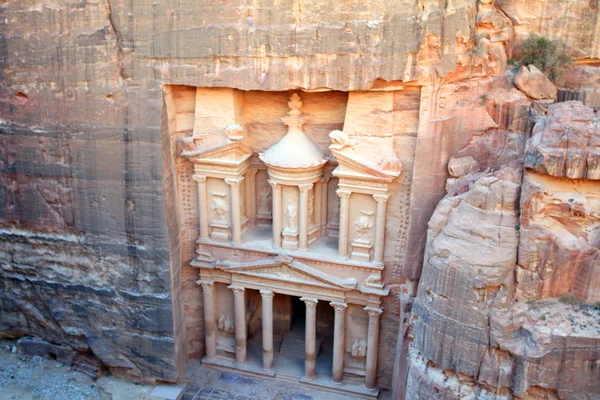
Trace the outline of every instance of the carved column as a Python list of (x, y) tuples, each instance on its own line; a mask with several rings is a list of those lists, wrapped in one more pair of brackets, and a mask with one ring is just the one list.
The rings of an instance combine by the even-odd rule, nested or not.
[(385, 236), (386, 214), (386, 206), (389, 196), (385, 195), (373, 195), (374, 201), (375, 199), (377, 205), (376, 210), (375, 238), (374, 251), (374, 259), (373, 264), (379, 266), (384, 266), (384, 248)]
[(216, 345), (216, 324), (214, 304), (214, 282), (200, 280), (195, 283), (201, 285), (203, 292), (204, 321), (206, 358), (210, 359), (215, 358), (217, 354)]
[(272, 199), (273, 203), (272, 210), (273, 243), (273, 248), (281, 248), (281, 244), (282, 238), (281, 239), (282, 223), (282, 186), (276, 182), (268, 179), (268, 183), (272, 186)]
[(382, 310), (368, 306), (363, 309), (369, 314), (369, 317), (366, 363), (365, 389), (375, 391), (377, 382), (377, 371), (379, 331), (379, 321)]
[(209, 226), (208, 203), (206, 185), (206, 176), (193, 175), (193, 179), (198, 183), (199, 215), (200, 240), (207, 240), (209, 237)]
[(322, 192), (321, 188), (323, 179), (321, 179), (315, 183), (314, 188), (314, 207), (313, 211), (314, 215), (314, 224), (319, 230), (318, 236), (323, 236), (323, 233), (321, 229), (321, 221), (322, 213), (321, 209), (322, 205), (322, 198), (321, 200)]
[(303, 297), (300, 300), (306, 303), (305, 340), (305, 380), (311, 381), (316, 378), (316, 308), (318, 301), (317, 299), (307, 298)]
[(236, 366), (241, 366), (245, 364), (247, 359), (246, 338), (245, 303), (245, 289), (242, 287), (231, 285), (227, 287), (233, 291), (234, 295), (234, 306), (235, 328), (236, 354)]
[(273, 349), (273, 302), (274, 292), (267, 290), (260, 290), (262, 298), (262, 330), (263, 352), (263, 369), (266, 371), (271, 371), (273, 367), (273, 356), (274, 358)]
[(231, 189), (231, 214), (232, 232), (232, 236), (233, 244), (236, 245), (241, 243), (241, 216), (240, 193), (240, 185), (244, 178), (236, 179), (229, 179), (225, 179), (226, 184), (230, 185)]
[(250, 209), (248, 217), (252, 219), (252, 223), (255, 223), (256, 218), (257, 214), (256, 189), (256, 176), (259, 170), (253, 169), (249, 171), (249, 176), (247, 188), (248, 189), (250, 201), (249, 200), (248, 206)]
[(344, 356), (345, 338), (345, 312), (347, 307), (347, 303), (331, 302), (330, 304), (335, 310), (334, 334), (333, 353), (332, 383), (339, 385), (343, 383)]
[(339, 227), (339, 258), (346, 261), (349, 257), (349, 248), (348, 244), (349, 232), (349, 201), (351, 192), (338, 189), (336, 193), (340, 198), (340, 212), (339, 214), (340, 218)]
[(328, 206), (328, 186), (329, 178), (322, 178), (321, 181), (321, 220), (321, 224), (320, 228), (322, 231), (322, 236), (326, 236), (327, 232)]
[(308, 246), (308, 193), (313, 186), (313, 184), (304, 184), (299, 186), (299, 245), (298, 250), (307, 250)]

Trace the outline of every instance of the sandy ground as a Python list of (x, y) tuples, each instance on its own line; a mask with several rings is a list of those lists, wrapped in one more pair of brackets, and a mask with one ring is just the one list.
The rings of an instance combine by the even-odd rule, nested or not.
[[(37, 356), (25, 357), (16, 354), (16, 341), (0, 341), (0, 400), (157, 400), (162, 398), (150, 396), (154, 387), (137, 384), (108, 376), (104, 376), (95, 381), (85, 374), (73, 371), (68, 367), (54, 360), (48, 360)], [(292, 384), (241, 376), (231, 373), (221, 372), (206, 368), (200, 364), (199, 360), (192, 360), (188, 366), (188, 371), (183, 381), (188, 384), (183, 399), (217, 399), (230, 398), (256, 400), (352, 400), (354, 396), (327, 392)], [(380, 395), (380, 400), (392, 400), (391, 392), (383, 391)], [(201, 393), (208, 391), (215, 394), (209, 396), (200, 396)]]
[(150, 400), (153, 387), (135, 384), (111, 377), (102, 377), (95, 382), (85, 374), (73, 371), (68, 367), (58, 362), (36, 356), (32, 357), (23, 357), (12, 352), (16, 342), (0, 341), (0, 400), (119, 400)]

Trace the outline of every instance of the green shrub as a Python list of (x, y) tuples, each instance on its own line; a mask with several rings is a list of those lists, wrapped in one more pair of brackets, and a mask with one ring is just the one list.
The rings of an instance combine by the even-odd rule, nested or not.
[(562, 69), (571, 65), (572, 60), (565, 50), (564, 44), (558, 40), (551, 40), (531, 32), (529, 36), (523, 43), (523, 55), (519, 58), (509, 60), (509, 64), (520, 66), (534, 65), (548, 76), (550, 79), (555, 80), (560, 77)]

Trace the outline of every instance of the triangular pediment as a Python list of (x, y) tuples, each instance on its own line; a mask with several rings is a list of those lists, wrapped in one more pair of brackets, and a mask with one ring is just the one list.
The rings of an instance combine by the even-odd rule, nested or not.
[(270, 259), (272, 260), (268, 260), (245, 263), (234, 263), (219, 268), (231, 274), (239, 274), (254, 277), (258, 279), (267, 279), (327, 288), (341, 290), (355, 289), (357, 284), (355, 278), (346, 279), (342, 279), (323, 272), (296, 261), (283, 261)]
[(386, 182), (390, 182), (401, 173), (400, 172), (384, 171), (379, 170), (361, 160), (352, 157), (332, 149), (332, 153), (338, 162), (338, 166), (334, 172), (334, 175), (339, 176), (345, 176), (369, 179), (385, 181)]
[(249, 147), (240, 141), (233, 141), (235, 142), (227, 143), (221, 146), (207, 149), (202, 149), (195, 152), (188, 152), (181, 154), (196, 162), (236, 164), (243, 162), (252, 156), (253, 152)]

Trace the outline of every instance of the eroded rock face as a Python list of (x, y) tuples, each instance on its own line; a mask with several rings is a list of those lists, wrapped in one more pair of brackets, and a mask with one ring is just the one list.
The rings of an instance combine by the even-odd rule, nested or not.
[(557, 95), (558, 91), (552, 82), (537, 68), (534, 65), (522, 66), (514, 77), (514, 85), (534, 100), (555, 99)]
[(571, 180), (556, 178), (528, 171), (524, 179), (521, 203), (521, 233), (519, 247), (519, 260), (516, 277), (517, 285), (517, 297), (523, 301), (557, 297), (563, 295), (572, 296), (578, 301), (594, 304), (600, 300), (600, 182), (587, 180)]
[(508, 307), (513, 290), (513, 269), (516, 262), (518, 233), (516, 229), (518, 198), (520, 177), (519, 172), (513, 169), (505, 169), (498, 172), (486, 174), (477, 180), (470, 191), (458, 196), (448, 196), (440, 203), (429, 224), (425, 266), (417, 298), (413, 307), (413, 345), (421, 355), (444, 370), (451, 370), (470, 376), (477, 376), (481, 361), (489, 345), (489, 313), (493, 307)]
[(557, 177), (565, 177), (573, 179), (583, 178), (600, 180), (600, 124), (592, 108), (585, 106), (580, 101), (570, 101), (551, 105), (548, 109), (548, 116), (537, 123), (527, 147), (525, 167), (541, 173)]

